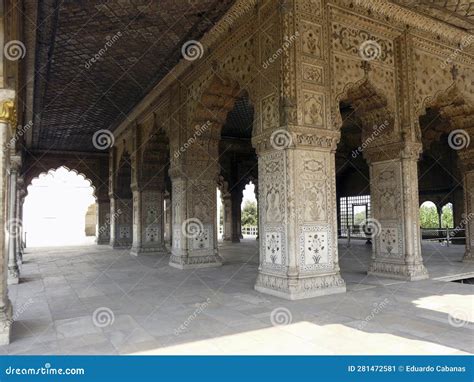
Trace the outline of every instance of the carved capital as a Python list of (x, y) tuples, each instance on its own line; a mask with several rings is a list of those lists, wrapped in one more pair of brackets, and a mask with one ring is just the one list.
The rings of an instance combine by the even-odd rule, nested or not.
[(16, 127), (17, 121), (15, 105), (14, 101), (10, 99), (7, 99), (0, 102), (0, 122), (6, 123), (11, 125), (12, 127)]
[(474, 147), (470, 148), (459, 151), (458, 154), (460, 169), (463, 173), (474, 171)]
[(298, 148), (315, 149), (323, 149), (333, 151), (335, 151), (340, 138), (340, 131), (310, 128), (290, 125), (287, 129), (280, 129), (266, 132), (252, 138), (252, 143), (258, 153), (269, 151), (281, 150)]
[(401, 159), (405, 159), (418, 160), (420, 155), (422, 151), (422, 144), (415, 142), (397, 142), (393, 143), (379, 146), (366, 149), (363, 154), (365, 159), (370, 163), (374, 163), (388, 160)]

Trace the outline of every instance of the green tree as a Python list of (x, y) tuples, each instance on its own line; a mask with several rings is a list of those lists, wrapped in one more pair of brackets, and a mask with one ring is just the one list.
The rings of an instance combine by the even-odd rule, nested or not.
[(453, 215), (453, 207), (451, 203), (449, 203), (442, 207), (442, 227), (444, 228), (448, 227), (449, 228), (454, 228)]
[(241, 220), (243, 226), (257, 226), (257, 206), (256, 202), (247, 200), (244, 205), (243, 209), (242, 210), (242, 216)]
[(439, 226), (439, 219), (437, 209), (435, 205), (431, 203), (430, 204), (426, 204), (424, 203), (420, 208), (420, 224), (421, 228), (438, 228)]

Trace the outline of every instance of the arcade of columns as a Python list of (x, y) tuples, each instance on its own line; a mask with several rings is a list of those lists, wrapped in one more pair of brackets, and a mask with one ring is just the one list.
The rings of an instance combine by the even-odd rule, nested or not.
[[(237, 242), (240, 184), (222, 177), (219, 164), (219, 147), (222, 128), (237, 99), (246, 93), (255, 109), (252, 139), (258, 158), (258, 196), (260, 263), (255, 287), (258, 291), (292, 300), (346, 291), (338, 264), (335, 168), (335, 152), (341, 133), (340, 103), (350, 104), (363, 125), (362, 141), (367, 143), (362, 153), (370, 167), (372, 216), (380, 225), (380, 232), (375, 236), (369, 274), (412, 281), (429, 277), (422, 258), (419, 225), (418, 175), (417, 162), (423, 149), (420, 117), (429, 109), (437, 110), (445, 121), (446, 133), (459, 128), (474, 136), (473, 77), (474, 49), (464, 41), (472, 42), (473, 35), (383, 0), (289, 0), (284, 2), (244, 0), (237, 2), (224, 18), (201, 41), (204, 48), (203, 57), (194, 61), (182, 60), (135, 108), (115, 131), (115, 142), (108, 155), (108, 185), (104, 169), (98, 168), (94, 180), (98, 205), (98, 243), (128, 250), (134, 255), (170, 256), (170, 265), (180, 269), (218, 266), (222, 264), (217, 245), (216, 188), (221, 188), (225, 209), (225, 238)], [(2, 270), (0, 320), (4, 322), (0, 342), (8, 342), (11, 319), (11, 308), (7, 293), (7, 278), (12, 282), (18, 281), (22, 249), (18, 225), (11, 223), (20, 218), (26, 187), (33, 176), (21, 165), (22, 154), (1, 150), (1, 218), (5, 225)], [(473, 261), (474, 219), (468, 219), (474, 211), (474, 149), (472, 145), (457, 152), (464, 187), (466, 242), (464, 261)], [(0, 141), (3, 148), (13, 134), (16, 96), (14, 91), (1, 90)], [(387, 120), (389, 125), (374, 138), (374, 131)], [(363, 46), (366, 40), (372, 43), (367, 56)], [(381, 49), (371, 57), (373, 46)], [(164, 241), (172, 242), (169, 251)]]

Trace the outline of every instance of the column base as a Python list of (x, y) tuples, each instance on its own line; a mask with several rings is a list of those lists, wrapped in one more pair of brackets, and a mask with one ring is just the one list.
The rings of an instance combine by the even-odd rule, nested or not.
[(190, 256), (182, 256), (171, 254), (169, 265), (175, 268), (182, 269), (191, 269), (211, 267), (217, 267), (222, 265), (222, 260), (219, 255), (206, 255), (198, 256), (194, 255)]
[(13, 323), (13, 318), (12, 320), (13, 315), (11, 302), (7, 299), (6, 304), (0, 312), (0, 346), (4, 345), (8, 345), (10, 343), (11, 327)]
[(16, 266), (17, 267), (8, 268), (8, 279), (7, 283), (8, 285), (12, 285), (19, 284), (19, 276), (20, 276), (18, 267)]
[(132, 242), (117, 241), (109, 244), (114, 249), (131, 249), (132, 247)]
[(463, 262), (474, 262), (474, 254), (472, 252), (468, 251), (466, 251), (463, 257)]
[(339, 273), (326, 275), (322, 275), (296, 278), (296, 279), (287, 277), (259, 272), (254, 289), (259, 292), (290, 300), (306, 299), (320, 296), (346, 292), (346, 285)]
[(151, 247), (136, 247), (132, 246), (130, 253), (130, 255), (135, 256), (160, 256), (169, 255), (169, 252), (164, 245), (163, 246)]
[(373, 276), (390, 278), (408, 281), (415, 281), (427, 279), (430, 277), (426, 268), (422, 263), (414, 264), (393, 263), (375, 260), (369, 265), (368, 275), (373, 275)]

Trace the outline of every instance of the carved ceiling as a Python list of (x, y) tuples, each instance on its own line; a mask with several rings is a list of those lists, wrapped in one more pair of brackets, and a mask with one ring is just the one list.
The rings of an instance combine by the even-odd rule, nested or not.
[(437, 19), (469, 31), (474, 31), (474, 2), (471, 0), (394, 0), (394, 2), (416, 10), (421, 13), (423, 13)]
[(31, 117), (35, 123), (29, 144), (34, 149), (51, 150), (95, 151), (92, 142), (93, 133), (101, 129), (113, 129), (152, 87), (158, 82), (182, 59), (181, 48), (186, 41), (200, 39), (225, 13), (236, 0), (94, 0), (46, 0), (39, 2), (29, 2), (27, 7), (36, 8), (37, 19), (35, 23), (25, 21), (26, 32), (36, 36), (36, 46), (29, 47), (35, 54), (34, 94)]

